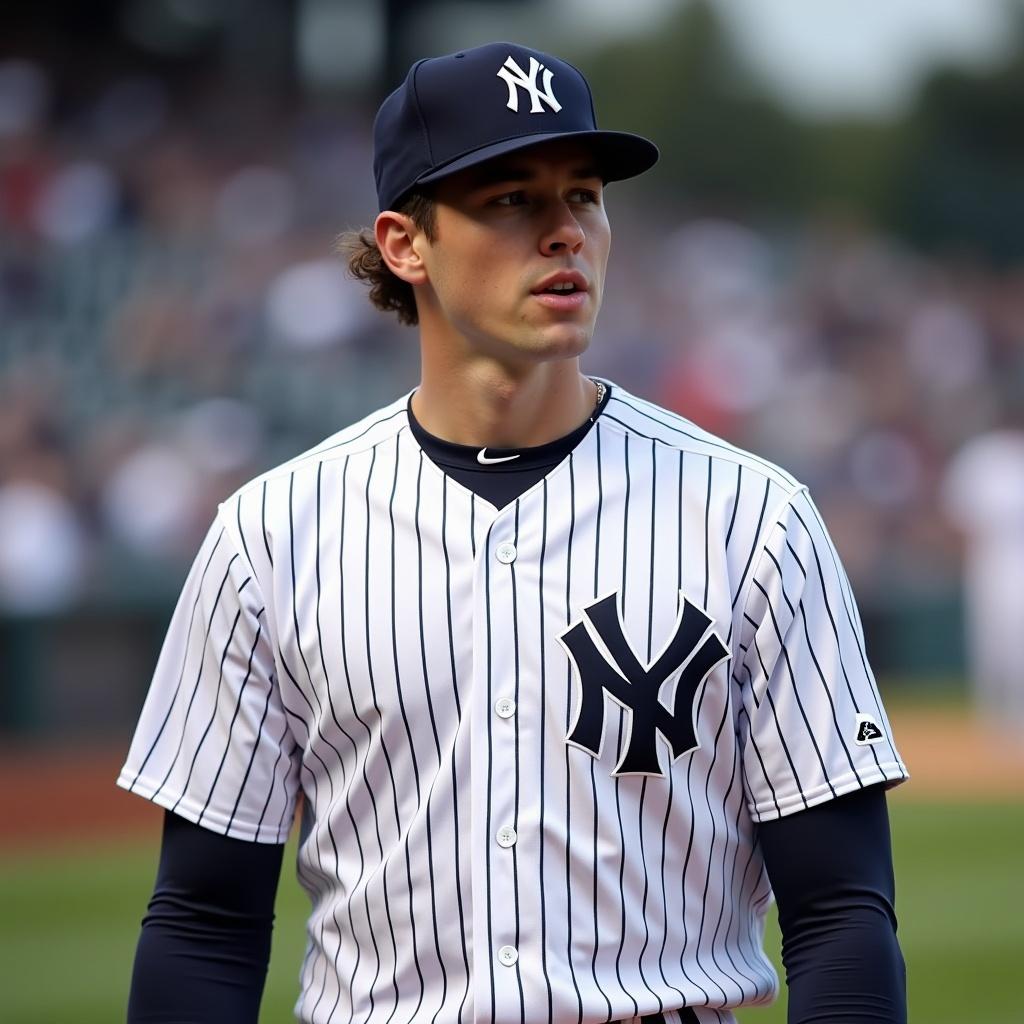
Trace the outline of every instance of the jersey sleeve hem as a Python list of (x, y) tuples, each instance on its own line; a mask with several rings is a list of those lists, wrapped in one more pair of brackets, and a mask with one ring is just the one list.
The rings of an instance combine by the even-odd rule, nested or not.
[(236, 818), (230, 821), (222, 815), (206, 809), (194, 798), (161, 788), (161, 784), (144, 776), (136, 776), (129, 769), (123, 768), (116, 781), (117, 786), (133, 794), (141, 797), (193, 823), (230, 838), (267, 844), (283, 844), (287, 842), (291, 826), (291, 820), (284, 826), (247, 823)]
[(889, 789), (909, 779), (910, 775), (903, 763), (895, 760), (886, 762), (858, 774), (850, 772), (806, 791), (767, 799), (754, 804), (748, 804), (748, 810), (753, 820), (758, 823), (772, 821), (826, 802), (862, 788), (884, 782)]

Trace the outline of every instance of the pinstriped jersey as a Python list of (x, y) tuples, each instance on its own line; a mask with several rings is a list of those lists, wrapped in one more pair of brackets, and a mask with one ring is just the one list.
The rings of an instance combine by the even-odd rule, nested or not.
[(805, 488), (781, 470), (612, 385), (610, 402), (578, 446), (541, 480), (501, 510), (462, 487), (428, 459), (411, 434), (405, 397), (244, 487), (222, 505), (184, 585), (119, 784), (205, 827), (242, 840), (284, 843), (302, 793), (298, 875), (312, 902), (296, 1015), (306, 1022), (601, 1022), (694, 1008), (698, 1021), (731, 1022), (733, 1009), (771, 1000), (778, 982), (760, 944), (771, 891), (756, 840), (756, 825), (876, 783), (893, 784), (906, 777), (870, 670), (854, 597), (823, 523)]

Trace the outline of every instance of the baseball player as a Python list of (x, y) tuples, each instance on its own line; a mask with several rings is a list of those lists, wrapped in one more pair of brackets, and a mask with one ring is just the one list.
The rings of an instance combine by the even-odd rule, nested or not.
[(369, 283), (371, 301), (419, 328), (423, 376), (416, 390), (243, 487), (222, 504), (182, 591), (119, 784), (167, 809), (158, 879), (136, 952), (130, 1021), (255, 1021), (265, 976), (282, 846), (301, 805), (297, 874), (312, 902), (296, 1017), (319, 1024), (590, 1024), (613, 1021), (730, 1024), (737, 1009), (772, 1000), (778, 982), (760, 944), (772, 891), (779, 904), (792, 1022), (904, 1022), (904, 971), (896, 936), (885, 788), (906, 778), (867, 660), (853, 594), (808, 491), (783, 470), (580, 368), (600, 307), (610, 240), (604, 186), (650, 168), (658, 150), (640, 136), (597, 129), (587, 81), (567, 62), (516, 44), (496, 43), (416, 63), (375, 119), (375, 174), (380, 207), (373, 229), (347, 239), (350, 267)]

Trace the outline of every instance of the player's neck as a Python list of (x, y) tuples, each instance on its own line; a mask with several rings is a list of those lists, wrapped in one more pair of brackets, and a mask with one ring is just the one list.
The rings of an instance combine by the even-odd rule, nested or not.
[(532, 365), (526, 372), (513, 372), (493, 361), (481, 359), (460, 368), (438, 368), (424, 362), (421, 384), (412, 400), (414, 414), (425, 430), (446, 441), (483, 447), (520, 448), (545, 444), (572, 432), (592, 414), (596, 399), (595, 384), (580, 374), (577, 359), (561, 360)]

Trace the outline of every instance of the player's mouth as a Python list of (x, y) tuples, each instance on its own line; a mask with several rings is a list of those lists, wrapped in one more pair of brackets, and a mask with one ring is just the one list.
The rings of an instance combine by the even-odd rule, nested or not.
[(546, 307), (556, 311), (571, 312), (581, 308), (587, 300), (589, 289), (588, 281), (580, 271), (558, 271), (542, 280), (532, 289), (531, 294)]

